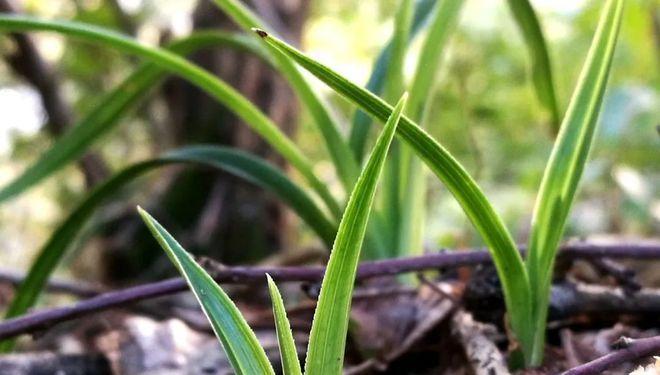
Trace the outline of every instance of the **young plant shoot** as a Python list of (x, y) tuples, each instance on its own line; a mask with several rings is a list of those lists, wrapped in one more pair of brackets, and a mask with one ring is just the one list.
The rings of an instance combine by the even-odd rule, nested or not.
[[(406, 101), (405, 93), (388, 120), (371, 153), (367, 162), (354, 187), (341, 220), (324, 277), (311, 331), (305, 368), (305, 374), (319, 374), (338, 375), (342, 374), (345, 344), (348, 327), (352, 293), (359, 258), (376, 189), (390, 145)], [(137, 209), (155, 238), (184, 277), (202, 307), (237, 374), (274, 374), (273, 369), (255, 335), (234, 304), (222, 289), (194, 260), (164, 228), (143, 209)], [(274, 282), (268, 277), (269, 289), (272, 297), (283, 370), (286, 375), (300, 375), (300, 366), (297, 362), (297, 354), (280, 295)]]
[[(524, 266), (508, 231), (476, 184), (465, 170), (451, 155), (407, 117), (403, 117), (398, 130), (402, 139), (406, 141), (455, 196), (491, 251), (503, 287), (510, 323), (523, 352), (526, 365), (535, 366), (541, 364), (545, 338), (545, 328), (554, 260), (575, 193), (592, 143), (613, 56), (623, 12), (623, 0), (608, 0), (602, 12), (594, 38), (550, 158), (542, 183), (533, 219), (529, 255)], [(268, 42), (336, 91), (376, 118), (383, 118), (391, 113), (391, 108), (379, 98), (282, 41), (262, 31), (256, 32)]]
[[(465, 0), (400, 0), (391, 40), (382, 51), (366, 90), (278, 38), (258, 16), (237, 0), (213, 0), (216, 5), (250, 35), (208, 31), (194, 33), (163, 48), (149, 46), (120, 33), (79, 22), (41, 20), (35, 17), (0, 14), (0, 32), (51, 31), (143, 58), (145, 62), (113, 90), (99, 100), (82, 119), (12, 181), (0, 187), (0, 204), (20, 195), (83, 155), (120, 124), (119, 120), (169, 74), (177, 75), (200, 88), (243, 121), (299, 174), (301, 183), (266, 161), (234, 148), (201, 145), (189, 146), (125, 167), (89, 192), (49, 237), (6, 311), (7, 318), (21, 315), (34, 306), (48, 279), (100, 204), (108, 201), (115, 191), (150, 171), (171, 164), (200, 165), (231, 173), (272, 193), (296, 213), (330, 252), (312, 324), (304, 369), (308, 375), (341, 375), (357, 266), (363, 252), (368, 258), (389, 257), (421, 253), (426, 187), (422, 162), (431, 170), (453, 196), (490, 251), (502, 286), (512, 338), (521, 350), (526, 367), (537, 366), (543, 362), (548, 309), (555, 259), (594, 139), (622, 19), (624, 0), (607, 0), (562, 122), (547, 43), (535, 12), (528, 0), (507, 1), (531, 58), (531, 80), (538, 100), (551, 119), (553, 134), (558, 133), (541, 181), (533, 214), (527, 257), (523, 260), (509, 230), (468, 170), (442, 145), (427, 133), (429, 119), (425, 115), (433, 104), (433, 88), (445, 47), (458, 19)], [(291, 139), (249, 99), (212, 73), (192, 63), (181, 56), (209, 46), (222, 46), (257, 56), (284, 76), (308, 111), (324, 145), (342, 191), (337, 197), (313, 169), (313, 163)], [(155, 219), (138, 207), (143, 221), (192, 289), (237, 374), (275, 374), (274, 369), (261, 344), (232, 300)], [(281, 296), (274, 280), (267, 276), (284, 375), (302, 375), (302, 367)], [(344, 137), (331, 111), (301, 72), (306, 70), (358, 108), (348, 137)], [(404, 67), (411, 39), (423, 29), (427, 31), (410, 85), (406, 83)], [(385, 123), (370, 153), (366, 154), (371, 121)], [(386, 169), (380, 199), (369, 223), (379, 180)], [(404, 93), (395, 106), (389, 105), (410, 86), (410, 105), (405, 109), (408, 95)], [(13, 341), (0, 342), (0, 351), (12, 350)]]

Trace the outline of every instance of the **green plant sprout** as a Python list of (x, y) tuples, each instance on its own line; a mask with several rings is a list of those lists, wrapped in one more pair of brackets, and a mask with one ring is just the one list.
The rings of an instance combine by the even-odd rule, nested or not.
[[(305, 374), (342, 374), (343, 361), (353, 286), (373, 200), (389, 147), (393, 139), (406, 100), (405, 93), (392, 113), (376, 143), (366, 164), (354, 187), (340, 223), (323, 280), (311, 330), (305, 367)], [(240, 312), (226, 294), (162, 226), (145, 211), (138, 207), (140, 214), (154, 236), (187, 281), (201, 305), (237, 374), (275, 374), (262, 348)], [(301, 374), (295, 347), (280, 295), (274, 282), (268, 277), (269, 287), (271, 293), (284, 374), (289, 375)]]
[[(213, 0), (216, 4), (245, 31), (259, 27), (257, 34), (231, 34), (212, 31), (197, 32), (162, 49), (144, 45), (129, 37), (103, 28), (78, 22), (48, 21), (26, 16), (0, 15), (0, 32), (51, 31), (144, 58), (145, 62), (112, 91), (102, 97), (86, 116), (13, 181), (0, 188), (0, 204), (21, 194), (76, 160), (120, 124), (120, 119), (168, 75), (176, 75), (196, 85), (243, 120), (294, 168), (305, 186), (291, 180), (284, 173), (260, 159), (236, 150), (212, 146), (194, 146), (172, 151), (154, 159), (128, 166), (89, 193), (48, 239), (8, 309), (7, 317), (20, 315), (34, 305), (47, 280), (99, 205), (110, 199), (112, 193), (152, 169), (170, 164), (203, 165), (228, 171), (274, 193), (303, 220), (327, 248), (333, 248), (319, 306), (341, 302), (341, 314), (348, 316), (352, 282), (362, 243), (362, 237), (366, 237), (363, 256), (370, 259), (419, 253), (422, 247), (426, 181), (422, 162), (445, 184), (492, 253), (503, 289), (510, 324), (528, 367), (542, 363), (548, 303), (554, 260), (593, 140), (623, 12), (623, 0), (606, 1), (594, 39), (561, 126), (550, 58), (540, 23), (528, 0), (507, 1), (531, 57), (531, 80), (540, 103), (550, 115), (553, 128), (558, 135), (543, 178), (534, 211), (528, 257), (523, 261), (509, 231), (473, 178), (451, 154), (425, 131), (435, 78), (444, 47), (457, 22), (464, 0), (400, 0), (392, 38), (380, 54), (366, 90), (278, 39), (258, 16), (237, 0)], [(352, 192), (348, 199), (334, 196), (313, 170), (311, 162), (288, 136), (251, 102), (219, 78), (181, 56), (208, 47), (232, 48), (254, 54), (273, 66), (289, 82), (317, 127), (345, 193)], [(309, 346), (307, 373), (336, 373), (344, 361), (329, 361), (343, 354), (346, 325), (333, 311), (319, 308), (311, 334), (315, 341), (330, 345), (330, 352)], [(358, 107), (348, 137), (342, 136), (329, 108), (297, 67), (307, 70)], [(269, 281), (282, 349), (282, 361), (289, 373), (296, 373), (291, 350), (283, 312), (274, 283)], [(145, 213), (145, 220), (160, 233), (159, 240), (182, 271), (183, 265), (201, 281), (210, 281), (198, 271), (171, 237)], [(403, 80), (403, 63), (410, 41), (422, 30), (427, 30), (410, 84)], [(217, 287), (218, 302), (208, 302), (233, 316), (235, 328), (247, 335), (251, 332), (226, 296)], [(372, 119), (387, 123), (360, 175)], [(238, 366), (244, 374), (256, 369), (268, 369), (252, 338), (246, 338), (241, 346), (252, 347), (255, 364)], [(369, 218), (376, 182), (385, 164), (381, 191), (369, 223)], [(394, 109), (389, 104), (407, 88), (410, 94), (404, 114), (403, 99)], [(398, 134), (386, 163), (385, 156), (394, 130)], [(342, 276), (345, 289), (336, 289), (337, 272)], [(0, 342), (1, 352), (14, 347), (11, 341)], [(334, 335), (327, 335), (327, 323), (336, 324)], [(348, 219), (357, 233), (344, 228)], [(235, 361), (245, 360), (238, 349)], [(234, 344), (222, 342), (228, 352)], [(364, 202), (355, 201), (361, 195)]]
[[(214, 77), (173, 54), (187, 54), (203, 48), (218, 47), (237, 49), (254, 54), (272, 65), (287, 79), (317, 124), (346, 190), (350, 189), (357, 174), (357, 166), (362, 156), (370, 119), (358, 110), (347, 142), (338, 137), (337, 125), (326, 106), (312, 89), (291, 61), (250, 35), (231, 34), (213, 31), (199, 31), (172, 43), (164, 51), (140, 45), (130, 38), (102, 28), (73, 22), (45, 21), (27, 17), (0, 14), (0, 30), (11, 31), (39, 30), (56, 32), (136, 54), (148, 60), (113, 90), (103, 97), (83, 119), (60, 138), (17, 178), (0, 188), (0, 204), (26, 191), (78, 158), (118, 125), (129, 110), (146, 97), (168, 72), (176, 73), (198, 85), (245, 120), (296, 168), (324, 203), (336, 228), (341, 205), (311, 171), (310, 164), (298, 149), (261, 114), (234, 90)], [(402, 170), (409, 164), (411, 184), (408, 191), (402, 199), (394, 199), (395, 209), (402, 212), (400, 224), (395, 224), (392, 231), (378, 231), (368, 234), (371, 240), (365, 251), (365, 258), (393, 257), (407, 251), (420, 251), (424, 210), (420, 208), (423, 201), (424, 177), (415, 173), (417, 163), (404, 148), (404, 160), (398, 168)], [(39, 260), (43, 255), (39, 256), (8, 312), (7, 317), (19, 315), (33, 305), (44, 284), (93, 212), (85, 210), (85, 216), (78, 213), (87, 205), (84, 204), (55, 230), (40, 254), (50, 254), (45, 260)], [(444, 1), (422, 0), (417, 2), (412, 23), (403, 16), (394, 36), (398, 41), (396, 56), (401, 59), (406, 50), (404, 33), (410, 39), (426, 27), (430, 30), (423, 49), (437, 58), (442, 50), (435, 45), (441, 45), (456, 18), (462, 1)], [(240, 2), (231, 0), (217, 0), (216, 4), (247, 32), (253, 27), (265, 28), (264, 22)], [(369, 86), (377, 92), (383, 89), (386, 71), (400, 76), (401, 64), (390, 64), (392, 42), (383, 49), (375, 67)], [(432, 64), (419, 64), (415, 82), (428, 83), (436, 67)], [(411, 101), (415, 109), (419, 107), (425, 92), (413, 84)], [(130, 178), (113, 177), (115, 190), (136, 178), (139, 174), (130, 174)], [(399, 233), (397, 246), (385, 246), (387, 233)], [(373, 219), (381, 223), (399, 219), (376, 212)], [(91, 192), (83, 201), (102, 201), (95, 198), (98, 192)], [(316, 232), (327, 245), (327, 233)], [(347, 153), (346, 143), (353, 150)], [(527, 17), (535, 17), (532, 10)]]
[[(545, 339), (545, 328), (554, 260), (588, 155), (594, 136), (598, 117), (608, 78), (623, 13), (623, 0), (608, 0), (602, 12), (594, 38), (545, 171), (534, 212), (528, 257), (524, 265), (515, 247), (511, 245), (511, 237), (493, 212), (493, 226), (502, 242), (498, 243), (491, 239), (494, 234), (485, 224), (489, 207), (487, 201), (476, 187), (473, 193), (481, 200), (466, 201), (450, 186), (456, 182), (430, 158), (426, 159), (419, 145), (423, 133), (415, 123), (404, 117), (398, 129), (400, 137), (408, 142), (457, 198), (477, 229), (488, 244), (502, 283), (511, 326), (521, 345), (526, 366), (536, 366), (541, 364)], [(378, 119), (391, 111), (382, 100), (280, 40), (257, 29), (259, 35), (329, 86)], [(445, 162), (459, 170), (463, 169), (452, 159), (446, 157)], [(447, 153), (438, 144), (434, 150), (427, 153)], [(418, 130), (420, 136), (412, 137), (407, 131)], [(465, 171), (464, 180), (457, 182), (467, 184), (471, 182)]]

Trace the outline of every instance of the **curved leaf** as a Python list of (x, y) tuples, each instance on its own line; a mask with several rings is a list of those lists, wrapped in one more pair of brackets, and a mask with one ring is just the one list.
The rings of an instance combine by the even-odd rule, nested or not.
[(152, 217), (145, 211), (138, 207), (139, 212), (150, 231), (186, 280), (210, 322), (228, 357), (235, 372), (240, 375), (269, 374), (276, 374), (256, 336), (249, 326), (236, 306), (229, 297), (212, 278), (208, 275), (167, 231)]
[(294, 340), (281, 295), (275, 283), (269, 275), (267, 275), (268, 286), (273, 306), (273, 313), (276, 325), (276, 330), (278, 337), (283, 374), (286, 375), (302, 375), (301, 368)]
[(525, 43), (529, 51), (531, 59), (531, 70), (532, 80), (537, 97), (541, 104), (551, 114), (551, 130), (555, 134), (559, 131), (560, 113), (556, 96), (550, 58), (548, 48), (537, 16), (529, 0), (508, 0), (509, 7), (520, 30)]
[[(118, 173), (90, 192), (78, 206), (58, 227), (40, 251), (24, 280), (18, 288), (14, 299), (6, 312), (7, 318), (23, 314), (34, 304), (49, 278), (77, 236), (98, 206), (111, 197), (119, 189), (140, 176), (156, 168), (173, 164), (195, 164), (220, 169), (236, 175), (272, 192), (302, 218), (320, 237), (329, 248), (337, 231), (335, 225), (329, 221), (308, 195), (279, 170), (257, 157), (235, 149), (216, 146), (192, 146), (172, 151), (159, 158), (142, 162), (129, 167)], [(7, 341), (0, 344), (0, 351), (11, 349), (12, 344)]]
[(597, 121), (607, 83), (623, 12), (623, 0), (609, 0), (602, 12), (598, 27), (579, 79), (544, 174), (533, 215), (527, 266), (535, 303), (534, 312), (536, 328), (534, 347), (528, 364), (541, 364), (545, 334), (545, 327), (553, 266), (558, 246), (562, 236), (567, 218), (594, 139)]
[[(337, 173), (345, 188), (348, 192), (357, 178), (359, 171), (359, 166), (347, 143), (340, 133), (339, 129), (319, 95), (314, 91), (298, 69), (290, 60), (282, 56), (266, 44), (269, 51), (277, 68), (289, 82), (297, 93), (299, 98), (309, 111), (322, 136)], [(244, 31), (249, 32), (253, 27), (267, 29), (266, 24), (254, 13), (238, 0), (212, 0), (216, 5), (239, 25)]]
[[(410, 97), (407, 114), (424, 128), (423, 116), (433, 99), (432, 90), (435, 83), (441, 56), (450, 34), (455, 28), (464, 0), (444, 0), (435, 8), (428, 29), (428, 34), (422, 45), (410, 91)], [(401, 182), (406, 182), (400, 188), (402, 193), (401, 200), (400, 221), (398, 229), (399, 235), (396, 248), (398, 254), (421, 254), (423, 250), (423, 232), (425, 216), (426, 188), (426, 172), (422, 167), (421, 161), (412, 157), (412, 150), (404, 146), (401, 151), (401, 164), (400, 169)]]
[[(117, 126), (122, 116), (141, 99), (145, 98), (148, 91), (153, 89), (166, 73), (154, 63), (144, 63), (113, 90), (102, 98), (98, 103), (84, 118), (61, 137), (31, 165), (16, 178), (0, 190), (0, 203), (27, 190), (70, 162), (81, 156), (91, 145)], [(167, 46), (170, 51), (180, 54), (190, 53), (198, 49), (214, 45), (226, 46), (246, 51), (262, 57), (263, 51), (249, 39), (242, 35), (219, 32), (198, 32)]]
[(343, 362), (353, 288), (360, 254), (378, 181), (382, 172), (387, 153), (394, 136), (406, 99), (405, 93), (392, 113), (376, 143), (366, 164), (351, 194), (341, 221), (322, 283), (310, 335), (305, 370), (306, 374), (338, 375), (342, 373)]
[(290, 163), (308, 182), (313, 189), (319, 194), (334, 216), (338, 217), (341, 211), (340, 207), (325, 184), (315, 176), (310, 163), (293, 142), (262, 112), (252, 103), (233, 88), (212, 74), (172, 52), (158, 48), (143, 45), (131, 38), (116, 32), (95, 26), (77, 22), (55, 21), (49, 21), (27, 16), (7, 15), (0, 15), (0, 30), (17, 32), (32, 30), (52, 31), (112, 47), (118, 50), (133, 54), (150, 60), (164, 69), (193, 83), (231, 110), (247, 124)]
[[(352, 120), (349, 138), (349, 144), (356, 159), (361, 162), (364, 156), (364, 150), (371, 122), (371, 117), (360, 109), (357, 109)], [(385, 84), (385, 77), (390, 61), (393, 40), (390, 40), (381, 51), (376, 60), (373, 66), (371, 75), (366, 85), (367, 90), (377, 95), (381, 93)], [(432, 8), (444, 0), (418, 0), (415, 5), (415, 10), (409, 37), (412, 40), (424, 26), (432, 13)]]
[[(456, 161), (452, 155), (409, 118), (402, 116), (397, 133), (417, 154), (446, 186), (456, 199), (491, 251), (503, 286), (506, 303), (511, 317), (512, 326), (523, 346), (531, 342), (530, 324), (531, 308), (528, 304), (519, 301), (530, 301), (529, 282), (523, 262), (510, 234), (477, 184), (462, 166)], [(262, 31), (260, 35), (333, 89), (381, 121), (385, 121), (392, 113), (392, 107), (373, 94), (351, 82), (329, 68), (317, 62), (278, 39)]]

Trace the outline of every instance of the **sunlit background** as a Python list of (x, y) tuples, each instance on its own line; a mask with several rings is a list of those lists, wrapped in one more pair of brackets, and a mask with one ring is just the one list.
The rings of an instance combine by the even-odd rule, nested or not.
[[(548, 130), (549, 117), (537, 102), (528, 76), (528, 55), (504, 0), (467, 0), (457, 30), (450, 38), (435, 88), (429, 131), (463, 163), (480, 184), (519, 240), (525, 239), (540, 179), (553, 142)], [(600, 128), (568, 229), (568, 236), (583, 237), (617, 236), (642, 238), (657, 237), (660, 232), (660, 136), (657, 129), (660, 119), (658, 46), (660, 42), (660, 24), (657, 3), (652, 0), (629, 0), (626, 5), (624, 21), (600, 121)], [(393, 0), (312, 0), (311, 12), (303, 32), (302, 49), (361, 84), (367, 81), (374, 59), (392, 31), (392, 18), (397, 2)], [(25, 269), (56, 224), (81, 199), (85, 183), (74, 164), (23, 195), (0, 206), (0, 262), (3, 268)], [(131, 71), (134, 61), (120, 54), (47, 34), (35, 35), (41, 54), (59, 70), (67, 100), (74, 104), (78, 118)], [(0, 185), (6, 184), (53, 143), (49, 136), (40, 130), (47, 119), (36, 91), (16, 77), (0, 60)], [(602, 1), (532, 1), (537, 10), (549, 43), (560, 107), (565, 109), (593, 34)], [(431, 178), (426, 237), (427, 248), (472, 246), (481, 244), (459, 207), (437, 180)], [(137, 37), (145, 43), (158, 44), (164, 29), (175, 35), (184, 35), (191, 30), (190, 14), (196, 2), (175, 0), (121, 0), (117, 2), (125, 12), (139, 19)], [(153, 154), (165, 147), (150, 136), (149, 122), (141, 115), (131, 115), (122, 120), (122, 125), (94, 147), (115, 170)], [(26, 0), (21, 3), (26, 12), (48, 18), (74, 19), (118, 29), (118, 23), (105, 0)], [(331, 185), (338, 185), (330, 164), (307, 114), (302, 113), (296, 136), (302, 149), (316, 162), (315, 169)], [(316, 82), (315, 86), (333, 104), (346, 134), (354, 108)], [(139, 203), (146, 181), (118, 199), (128, 205)], [(407, 59), (406, 71), (411, 75), (419, 45), (414, 45)], [(304, 234), (295, 237), (292, 246), (302, 246), (314, 241)], [(7, 38), (0, 38), (0, 53), (13, 48)], [(158, 117), (158, 102), (150, 113)]]

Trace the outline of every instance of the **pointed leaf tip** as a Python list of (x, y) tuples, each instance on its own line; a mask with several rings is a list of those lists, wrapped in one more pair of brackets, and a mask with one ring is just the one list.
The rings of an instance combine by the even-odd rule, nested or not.
[(194, 292), (195, 296), (212, 326), (213, 330), (223, 347), (228, 359), (236, 374), (259, 374), (276, 375), (267, 357), (256, 336), (236, 306), (222, 289), (200, 265), (196, 263), (191, 255), (154, 219), (147, 212), (140, 209), (139, 211), (153, 236), (185, 279), (190, 289)]

